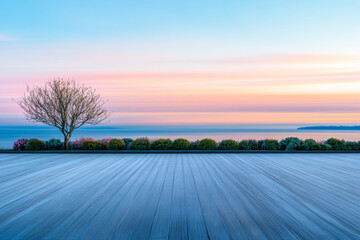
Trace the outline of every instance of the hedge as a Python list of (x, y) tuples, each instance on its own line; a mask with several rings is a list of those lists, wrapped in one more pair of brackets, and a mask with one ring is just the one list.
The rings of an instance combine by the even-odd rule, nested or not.
[(25, 149), (29, 151), (36, 151), (43, 150), (44, 148), (44, 142), (38, 139), (31, 139), (28, 141), (27, 142), (25, 146)]
[(150, 150), (151, 143), (149, 139), (147, 138), (137, 138), (137, 139), (131, 142), (130, 147), (131, 150)]
[(173, 147), (173, 142), (169, 139), (160, 139), (153, 141), (151, 144), (151, 149), (154, 150), (171, 150)]
[(262, 140), (258, 141), (258, 146), (260, 150), (279, 150), (279, 144), (278, 140), (272, 139), (264, 139), (266, 140)]
[(199, 150), (215, 150), (217, 149), (217, 145), (215, 141), (216, 140), (206, 138), (204, 139), (202, 139), (198, 144), (196, 149)]
[[(207, 138), (201, 140), (191, 141), (191, 142), (183, 138), (178, 138), (173, 141), (170, 139), (159, 139), (151, 141), (147, 138), (138, 138), (134, 140), (127, 138), (122, 139), (112, 138), (97, 140), (87, 137), (89, 138), (82, 138), (71, 143), (71, 150), (79, 150), (77, 149), (85, 150), (149, 150), (236, 150), (240, 151), (249, 150), (262, 150), (297, 151), (360, 151), (360, 142), (352, 141), (347, 141), (334, 138), (331, 138), (325, 141), (318, 142), (313, 139), (302, 140), (296, 137), (290, 137), (279, 141), (275, 139), (251, 140), (253, 139), (237, 141), (230, 139), (221, 140), (218, 144), (215, 140)], [(14, 142), (13, 150), (19, 151), (54, 150), (59, 150), (63, 149), (63, 144), (60, 139), (53, 138), (46, 141), (45, 142), (38, 139), (30, 139), (22, 138)]]
[(124, 141), (122, 139), (118, 139), (114, 138), (110, 140), (108, 144), (108, 149), (111, 150), (122, 150), (126, 149), (126, 145)]
[(97, 141), (86, 141), (84, 142), (83, 142), (81, 146), (81, 150), (105, 150), (106, 148), (106, 147), (103, 142)]
[(187, 140), (182, 138), (178, 138), (173, 141), (173, 150), (189, 150), (190, 148), (190, 142)]
[(61, 141), (62, 140), (58, 139), (52, 138), (52, 139), (45, 141), (44, 148), (46, 150), (58, 150), (63, 149), (64, 145)]
[(219, 150), (237, 150), (239, 149), (239, 145), (237, 141), (230, 139), (226, 139), (228, 140), (224, 140), (219, 143)]

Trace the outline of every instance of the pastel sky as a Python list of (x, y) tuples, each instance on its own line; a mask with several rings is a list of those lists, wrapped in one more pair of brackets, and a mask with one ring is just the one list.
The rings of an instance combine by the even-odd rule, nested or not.
[(21, 97), (27, 85), (38, 85), (54, 78), (72, 78), (96, 88), (108, 101), (107, 107), (113, 113), (107, 124), (122, 125), (257, 124), (360, 124), (360, 1), (356, 0), (248, 1), (234, 0), (215, 1), (211, 0), (153, 1), (39, 1), (15, 0), (0, 3), (0, 125), (26, 124), (24, 115), (12, 99)]

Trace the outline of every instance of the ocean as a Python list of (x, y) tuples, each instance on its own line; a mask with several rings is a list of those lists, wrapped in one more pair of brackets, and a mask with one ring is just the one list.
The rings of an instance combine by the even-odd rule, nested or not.
[[(191, 141), (206, 138), (211, 138), (220, 141), (224, 139), (233, 139), (239, 141), (245, 139), (264, 139), (268, 138), (280, 140), (287, 137), (298, 137), (302, 139), (312, 138), (319, 141), (325, 140), (331, 137), (352, 141), (360, 141), (360, 130), (354, 131), (342, 130), (297, 130), (298, 126), (290, 125), (268, 125), (264, 126), (258, 125), (241, 125), (239, 126), (86, 126), (79, 129), (75, 130), (71, 140), (74, 140), (83, 137), (90, 137), (97, 139), (110, 137), (115, 138), (130, 138), (147, 137), (151, 139), (166, 138), (174, 139), (179, 138), (185, 138)], [(52, 138), (59, 138), (62, 140), (63, 136), (58, 129), (47, 126), (0, 126), (0, 148), (4, 149), (8, 149), (12, 147), (13, 142), (20, 138), (37, 138), (42, 140), (46, 140)]]

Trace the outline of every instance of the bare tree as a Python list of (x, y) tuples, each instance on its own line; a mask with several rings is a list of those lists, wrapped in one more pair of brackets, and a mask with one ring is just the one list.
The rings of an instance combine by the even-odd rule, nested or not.
[(28, 86), (24, 95), (17, 103), (25, 112), (27, 119), (37, 122), (43, 123), (58, 128), (64, 136), (64, 149), (68, 151), (68, 143), (74, 130), (86, 124), (96, 125), (106, 119), (110, 114), (104, 107), (105, 102), (95, 90), (82, 84), (77, 83), (73, 80), (54, 79), (54, 80), (49, 81), (43, 86), (36, 86), (32, 88)]

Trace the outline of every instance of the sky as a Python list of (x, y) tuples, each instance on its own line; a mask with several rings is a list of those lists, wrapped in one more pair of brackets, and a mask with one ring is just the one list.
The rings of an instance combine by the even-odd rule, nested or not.
[(107, 100), (107, 108), (112, 114), (106, 123), (112, 125), (225, 125), (236, 124), (357, 125), (360, 121), (360, 1), (354, 0), (281, 1), (277, 0), (248, 1), (236, 0), (216, 1), (212, 0), (152, 1), (35, 1), (16, 0), (0, 3), (0, 126), (29, 124), (21, 110), (13, 100), (22, 96), (27, 86), (40, 85), (54, 78), (74, 79), (93, 87)]

